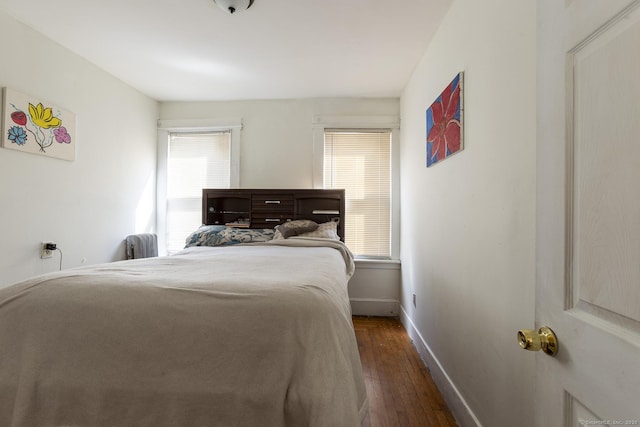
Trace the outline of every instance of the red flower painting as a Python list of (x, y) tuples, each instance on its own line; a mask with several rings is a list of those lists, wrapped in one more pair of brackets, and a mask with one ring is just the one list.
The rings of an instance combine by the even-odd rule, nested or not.
[(432, 165), (461, 150), (463, 146), (462, 133), (462, 73), (459, 73), (430, 107), (427, 111), (427, 135), (426, 139), (427, 145), (427, 167)]

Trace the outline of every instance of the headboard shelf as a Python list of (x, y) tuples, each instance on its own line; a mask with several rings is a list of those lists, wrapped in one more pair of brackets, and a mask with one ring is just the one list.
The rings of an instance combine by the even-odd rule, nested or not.
[(339, 235), (344, 242), (345, 190), (339, 189), (203, 189), (202, 206), (202, 219), (204, 225), (244, 224), (251, 228), (271, 228), (288, 221), (303, 219), (309, 219), (319, 223), (330, 221), (339, 217), (338, 231)]

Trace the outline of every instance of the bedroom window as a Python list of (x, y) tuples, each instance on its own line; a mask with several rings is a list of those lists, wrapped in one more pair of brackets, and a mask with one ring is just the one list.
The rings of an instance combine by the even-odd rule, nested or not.
[(212, 119), (163, 119), (158, 121), (158, 147), (156, 196), (157, 204), (156, 230), (158, 238), (158, 255), (165, 255), (183, 249), (186, 237), (202, 224), (201, 210), (202, 188), (239, 188), (239, 166), (242, 119), (238, 118)]
[(324, 133), (323, 188), (332, 188), (345, 189), (346, 197), (345, 243), (354, 254), (361, 258), (383, 258), (387, 259), (391, 257), (391, 222), (392, 200), (391, 169), (391, 150), (392, 130), (373, 130), (325, 129)]
[(215, 132), (177, 132), (169, 134), (167, 169), (166, 222), (166, 246), (169, 253), (183, 249), (185, 244), (185, 238), (202, 224), (202, 188), (230, 188), (231, 182), (231, 131), (217, 131)]

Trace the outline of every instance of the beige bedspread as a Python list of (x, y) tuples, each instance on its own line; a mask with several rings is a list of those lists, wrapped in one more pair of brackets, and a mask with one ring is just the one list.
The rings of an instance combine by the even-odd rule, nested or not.
[(351, 320), (346, 284), (354, 264), (339, 242), (326, 247), (309, 239), (287, 239), (288, 243), (188, 249), (178, 255), (118, 262), (45, 275), (0, 290), (0, 426), (358, 426), (367, 404), (360, 361)]

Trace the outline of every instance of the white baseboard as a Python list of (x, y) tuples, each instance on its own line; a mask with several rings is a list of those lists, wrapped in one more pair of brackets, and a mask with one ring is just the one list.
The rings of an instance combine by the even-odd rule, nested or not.
[(398, 300), (388, 299), (355, 298), (351, 298), (350, 301), (353, 315), (390, 317), (395, 317), (399, 316), (400, 310), (400, 304)]
[(400, 308), (400, 319), (420, 356), (429, 371), (435, 383), (460, 427), (481, 427), (481, 424), (464, 399), (455, 385), (447, 374), (438, 360), (434, 355), (428, 345), (423, 338), (402, 306)]

